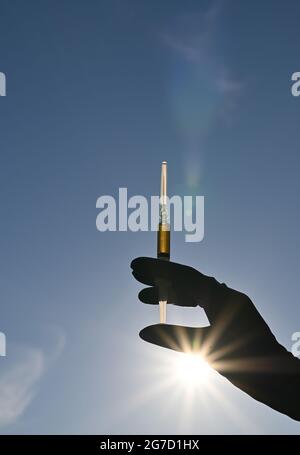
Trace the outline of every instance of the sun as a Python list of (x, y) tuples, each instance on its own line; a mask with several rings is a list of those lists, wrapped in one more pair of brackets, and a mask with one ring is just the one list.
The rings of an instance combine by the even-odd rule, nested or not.
[(194, 388), (200, 385), (206, 384), (208, 383), (211, 370), (210, 366), (200, 354), (192, 354), (179, 354), (175, 360), (174, 358), (174, 365), (173, 365), (176, 382), (180, 383), (186, 387), (190, 387)]

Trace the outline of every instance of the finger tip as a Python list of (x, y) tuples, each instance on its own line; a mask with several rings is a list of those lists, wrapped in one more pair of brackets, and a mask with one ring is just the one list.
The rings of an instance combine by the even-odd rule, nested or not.
[(152, 259), (153, 258), (143, 257), (136, 257), (138, 258), (134, 258), (131, 262), (130, 266), (131, 268), (135, 268), (141, 265), (150, 259)]
[(162, 324), (155, 324), (143, 328), (139, 333), (140, 338), (143, 340), (152, 344), (159, 344), (157, 340), (157, 334), (161, 325)]
[(141, 290), (138, 295), (138, 299), (143, 303), (145, 304), (158, 305), (158, 299), (155, 293), (154, 288), (145, 288)]
[(136, 263), (139, 258), (135, 258), (131, 261), (130, 266), (132, 269), (134, 268)]

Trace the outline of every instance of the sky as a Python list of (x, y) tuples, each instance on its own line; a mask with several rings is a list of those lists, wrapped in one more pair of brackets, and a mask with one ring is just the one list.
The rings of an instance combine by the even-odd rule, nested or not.
[[(96, 199), (103, 194), (117, 197), (119, 187), (128, 187), (128, 195), (158, 195), (161, 160), (168, 160), (169, 194), (205, 196), (205, 235), (202, 243), (185, 243), (183, 232), (172, 235), (172, 260), (190, 265), (249, 295), (281, 344), (291, 351), (293, 333), (300, 330), (299, 282), (300, 220), (298, 209), (299, 179), (299, 130), (300, 99), (291, 96), (291, 74), (300, 70), (298, 34), (299, 2), (272, 0), (245, 2), (228, 1), (62, 0), (0, 0), (0, 71), (6, 74), (7, 94), (0, 98), (0, 329), (7, 338), (7, 357), (0, 357), (0, 432), (4, 434), (177, 434), (277, 434), (300, 433), (300, 424), (253, 400), (213, 371), (208, 383), (196, 389), (192, 398), (182, 385), (173, 380), (173, 363), (181, 355), (143, 342), (137, 335), (142, 328), (158, 321), (158, 309), (142, 305), (136, 298), (141, 287), (131, 276), (130, 263), (134, 257), (156, 255), (156, 235), (152, 232), (99, 232), (96, 228)], [(168, 313), (169, 322), (206, 324), (202, 309), (172, 309)]]

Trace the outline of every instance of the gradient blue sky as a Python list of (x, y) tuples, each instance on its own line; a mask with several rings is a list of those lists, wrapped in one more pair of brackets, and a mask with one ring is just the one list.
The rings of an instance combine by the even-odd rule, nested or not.
[[(7, 75), (7, 96), (0, 98), (0, 239), (1, 245), (0, 330), (7, 334), (7, 358), (0, 358), (0, 432), (7, 433), (299, 433), (300, 424), (254, 401), (218, 375), (212, 373), (210, 389), (198, 391), (192, 403), (187, 406), (186, 395), (179, 385), (169, 385), (165, 366), (178, 355), (141, 342), (137, 334), (142, 327), (158, 321), (158, 310), (140, 305), (136, 297), (140, 286), (132, 279), (129, 265), (132, 257), (156, 254), (155, 233), (101, 233), (96, 230), (96, 198), (104, 194), (117, 195), (118, 187), (128, 187), (128, 193), (149, 196), (159, 190), (159, 163), (165, 158), (169, 163), (169, 193), (205, 195), (205, 240), (200, 243), (185, 243), (183, 233), (172, 236), (172, 257), (249, 294), (281, 343), (290, 349), (292, 332), (300, 331), (299, 280), (299, 125), (300, 99), (291, 97), (291, 73), (300, 71), (299, 48), (299, 1), (244, 1), (154, 1), (0, 0), (0, 70)], [(170, 309), (170, 320), (184, 323), (206, 320), (201, 310)]]

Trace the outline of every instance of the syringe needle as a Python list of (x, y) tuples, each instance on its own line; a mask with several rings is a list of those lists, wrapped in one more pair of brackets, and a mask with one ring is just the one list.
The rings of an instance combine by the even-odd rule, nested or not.
[[(161, 190), (160, 194), (159, 215), (159, 222), (157, 244), (157, 256), (159, 259), (168, 260), (170, 259), (170, 226), (168, 220), (167, 197), (167, 162), (163, 160), (161, 170)], [(167, 302), (163, 286), (160, 282), (159, 308), (160, 312), (160, 323), (166, 323), (166, 314)]]
[(166, 323), (166, 317), (167, 301), (165, 300), (160, 300), (159, 303), (160, 321), (160, 323)]

